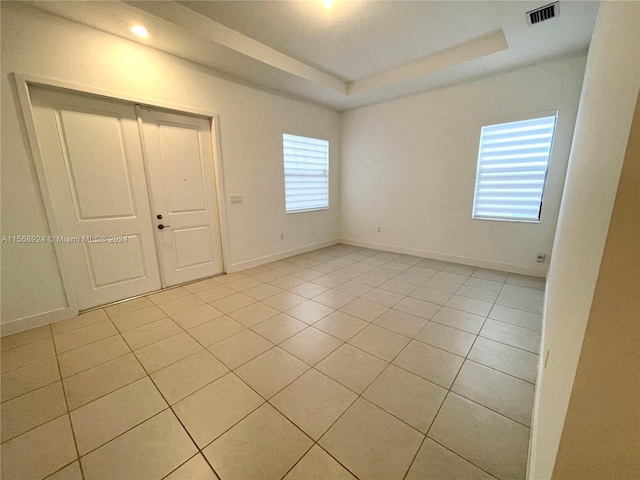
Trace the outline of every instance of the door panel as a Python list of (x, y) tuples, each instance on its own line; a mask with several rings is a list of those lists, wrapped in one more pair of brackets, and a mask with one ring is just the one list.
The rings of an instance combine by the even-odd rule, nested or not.
[(164, 186), (167, 199), (167, 213), (171, 214), (193, 212), (207, 212), (207, 206), (205, 190), (203, 156), (199, 148), (199, 130), (190, 126), (180, 126), (160, 124), (156, 127), (160, 146), (161, 160), (164, 177)]
[[(50, 192), (58, 233), (73, 240), (63, 244), (79, 309), (85, 309), (159, 289), (161, 285), (155, 250), (153, 228), (138, 126), (134, 106), (119, 102), (70, 92), (31, 88), (30, 93), (35, 123), (48, 187)], [(121, 236), (128, 241), (119, 243), (95, 243), (98, 236), (108, 241)], [(88, 243), (87, 237), (91, 237), (94, 243)]]
[(139, 108), (154, 216), (162, 215), (162, 219), (155, 219), (156, 226), (162, 224), (168, 227), (155, 230), (162, 278), (164, 287), (209, 276), (223, 272), (220, 232), (215, 185), (212, 142), (210, 120), (199, 117), (156, 111), (145, 107)]
[[(136, 217), (133, 194), (131, 186), (129, 159), (126, 151), (122, 119), (111, 112), (59, 110), (55, 113), (66, 166), (78, 221), (98, 219), (130, 217)], [(92, 155), (86, 154), (89, 149)], [(92, 148), (100, 145), (99, 149)]]

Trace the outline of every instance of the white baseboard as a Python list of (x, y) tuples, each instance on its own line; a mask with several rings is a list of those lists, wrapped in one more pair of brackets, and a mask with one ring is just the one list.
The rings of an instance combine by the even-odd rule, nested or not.
[(384, 244), (375, 243), (343, 238), (338, 243), (381, 250), (439, 260), (469, 265), (479, 267), (504, 271), (509, 272), (541, 277), (547, 277), (547, 270), (543, 268), (535, 268), (506, 263), (491, 261), (468, 257), (446, 254), (411, 248)]
[(78, 312), (73, 310), (69, 307), (64, 307), (62, 308), (27, 317), (11, 320), (5, 323), (2, 323), (0, 327), (0, 335), (3, 336), (8, 335), (55, 322), (61, 320), (77, 316)]
[(339, 238), (325, 241), (312, 244), (290, 250), (284, 251), (250, 260), (237, 263), (231, 265), (227, 273), (232, 273), (251, 268), (289, 257), (309, 252), (318, 249), (334, 245), (340, 243)]

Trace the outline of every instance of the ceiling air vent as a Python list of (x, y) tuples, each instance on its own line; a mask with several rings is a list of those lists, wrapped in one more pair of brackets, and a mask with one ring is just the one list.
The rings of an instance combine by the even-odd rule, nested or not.
[(555, 2), (550, 4), (534, 10), (527, 12), (527, 21), (529, 25), (533, 25), (550, 19), (559, 16), (559, 2)]

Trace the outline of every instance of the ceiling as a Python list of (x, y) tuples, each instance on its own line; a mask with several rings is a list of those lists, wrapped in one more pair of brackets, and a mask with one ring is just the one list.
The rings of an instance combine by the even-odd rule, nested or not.
[[(331, 9), (325, 8), (322, 1), (239, 1), (116, 1), (30, 2), (33, 6), (89, 26), (141, 43), (211, 68), (237, 81), (342, 110), (379, 102), (466, 81), (499, 72), (584, 51), (590, 42), (599, 2), (560, 0), (559, 17), (531, 26), (526, 21), (526, 11), (546, 5), (548, 1), (356, 1), (335, 0)], [(136, 23), (143, 24), (149, 31), (149, 37), (140, 40), (129, 29)]]

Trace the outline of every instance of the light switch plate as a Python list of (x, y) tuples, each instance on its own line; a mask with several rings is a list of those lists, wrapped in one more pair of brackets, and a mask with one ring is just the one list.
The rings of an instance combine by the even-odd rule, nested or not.
[(233, 204), (242, 204), (243, 202), (243, 196), (241, 195), (231, 195), (230, 198), (230, 203)]

